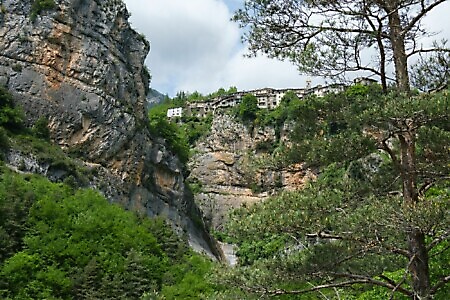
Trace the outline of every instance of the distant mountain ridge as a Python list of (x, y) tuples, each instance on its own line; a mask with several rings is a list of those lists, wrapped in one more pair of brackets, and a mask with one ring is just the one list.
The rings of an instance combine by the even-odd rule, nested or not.
[(147, 100), (147, 108), (150, 108), (154, 106), (162, 103), (167, 96), (168, 95), (163, 94), (155, 89), (150, 88), (146, 98)]

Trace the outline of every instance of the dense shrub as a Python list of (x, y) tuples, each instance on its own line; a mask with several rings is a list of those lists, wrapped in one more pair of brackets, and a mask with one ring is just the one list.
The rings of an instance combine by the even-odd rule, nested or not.
[(242, 99), (242, 101), (238, 107), (238, 116), (239, 118), (244, 124), (249, 125), (253, 124), (257, 117), (257, 114), (259, 110), (258, 105), (258, 101), (255, 95), (247, 94)]
[(8, 136), (6, 130), (4, 128), (0, 127), (0, 150), (3, 151), (8, 149), (10, 145)]
[(30, 18), (34, 21), (36, 18), (42, 11), (46, 10), (50, 10), (55, 8), (56, 6), (56, 4), (54, 0), (35, 0), (32, 5), (31, 10)]
[(182, 163), (187, 163), (189, 156), (190, 149), (185, 132), (176, 124), (168, 120), (166, 115), (167, 109), (171, 107), (170, 103), (156, 106), (149, 110), (149, 127), (150, 131), (153, 136), (158, 137), (164, 138), (166, 142), (169, 147), (178, 157)]
[(151, 219), (144, 216), (138, 216), (106, 201), (99, 193), (92, 190), (78, 190), (61, 183), (55, 184), (40, 176), (16, 174), (5, 167), (0, 167), (0, 299), (146, 299), (144, 295), (153, 299), (158, 295), (165, 298), (157, 299), (199, 299), (217, 289), (205, 279), (213, 266), (210, 260), (190, 251), (187, 242), (181, 239), (166, 223), (163, 218)]
[[(190, 273), (185, 274), (189, 268), (198, 268), (191, 265), (192, 260), (203, 260), (190, 253), (188, 248), (162, 219), (153, 220), (135, 215), (107, 202), (105, 198), (93, 190), (75, 190), (63, 184), (54, 184), (39, 176), (25, 176), (11, 172), (3, 167), (0, 183), (0, 299), (138, 299), (147, 292), (160, 291), (164, 287), (169, 290), (174, 290), (169, 286), (181, 284)], [(196, 274), (197, 285), (205, 285), (201, 274)]]
[(184, 132), (188, 142), (190, 146), (194, 146), (197, 141), (208, 133), (209, 133), (213, 121), (213, 117), (210, 113), (206, 118), (190, 117), (183, 117), (182, 120), (181, 128)]
[(0, 86), (0, 126), (2, 126), (9, 130), (14, 131), (18, 131), (23, 129), (23, 122), (24, 116), (22, 110), (14, 105), (13, 98), (12, 96), (6, 88)]
[(50, 131), (48, 127), (48, 119), (44, 117), (40, 117), (35, 123), (33, 127), (33, 134), (37, 137), (45, 140), (49, 140), (50, 138)]

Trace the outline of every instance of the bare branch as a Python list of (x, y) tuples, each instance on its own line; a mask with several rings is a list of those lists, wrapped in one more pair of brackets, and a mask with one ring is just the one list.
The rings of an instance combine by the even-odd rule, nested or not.
[(431, 242), (429, 244), (427, 247), (427, 251), (431, 251), (434, 247), (443, 241), (444, 241), (450, 238), (450, 232), (446, 231), (446, 232), (437, 238), (435, 239)]
[(445, 277), (444, 277), (440, 280), (439, 280), (437, 284), (433, 286), (430, 290), (430, 294), (432, 295), (436, 293), (440, 288), (449, 282), (450, 282), (450, 275)]
[(412, 57), (411, 56), (423, 53), (437, 52), (446, 53), (450, 53), (450, 49), (446, 48), (431, 48), (427, 49), (419, 49), (415, 50), (408, 54), (407, 55), (408, 57)]
[[(395, 282), (389, 279), (389, 280), (385, 282), (383, 281), (377, 280), (373, 278), (368, 276), (355, 274), (347, 273), (335, 273), (334, 276), (344, 278), (349, 278), (357, 280), (361, 280), (368, 284), (387, 288), (391, 290), (395, 290), (396, 286)], [(399, 287), (396, 289), (403, 294), (409, 296), (413, 293), (405, 288)], [(388, 278), (384, 276), (383, 277), (385, 278), (381, 278), (386, 280)]]
[[(340, 287), (346, 287), (351, 286), (357, 284), (366, 284), (384, 287), (390, 289), (394, 289), (396, 286), (389, 283), (374, 279), (370, 277), (360, 275), (348, 274), (335, 274), (339, 277), (352, 278), (352, 280), (345, 281), (320, 285), (315, 286), (307, 289), (299, 290), (288, 290), (282, 289), (268, 290), (264, 290), (265, 293), (271, 296), (290, 295), (296, 295), (308, 293), (317, 291), (325, 289)], [(403, 288), (398, 288), (398, 291), (408, 296), (412, 294), (411, 292)], [(255, 292), (261, 293), (262, 291), (260, 290)]]
[(437, 6), (447, 1), (448, 0), (437, 0), (437, 1), (431, 4), (427, 7), (425, 7), (423, 1), (422, 4), (422, 8), (420, 12), (409, 22), (407, 26), (404, 27), (402, 31), (402, 35), (411, 30), (425, 15)]

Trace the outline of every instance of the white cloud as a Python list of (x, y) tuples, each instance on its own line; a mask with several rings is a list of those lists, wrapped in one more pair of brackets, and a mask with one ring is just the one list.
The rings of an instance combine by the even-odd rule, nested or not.
[(236, 43), (239, 39), (239, 30), (237, 26), (229, 22), (230, 12), (223, 2), (215, 0), (147, 0), (143, 6), (140, 0), (126, 0), (127, 5), (132, 14), (131, 21), (138, 31), (144, 33), (151, 43), (151, 51), (147, 61), (153, 77), (152, 86), (164, 92), (172, 93), (179, 90), (194, 90), (205, 91), (210, 89), (211, 82), (217, 82), (220, 78), (220, 73), (226, 66), (236, 48)]
[(223, 73), (224, 77), (224, 86), (236, 86), (240, 89), (247, 90), (264, 87), (280, 88), (293, 87), (302, 87), (306, 85), (307, 76), (303, 76), (299, 75), (297, 68), (289, 62), (283, 62), (276, 60), (266, 59), (268, 58), (260, 56), (252, 58), (243, 57), (245, 51), (244, 49), (235, 54), (235, 55), (229, 62), (226, 69)]
[[(282, 62), (262, 57), (249, 59), (242, 57), (245, 51), (240, 43), (240, 31), (237, 24), (230, 22), (232, 11), (243, 5), (243, 0), (124, 0), (132, 15), (131, 20), (132, 24), (139, 32), (144, 33), (151, 44), (151, 51), (148, 57), (147, 62), (152, 75), (152, 81), (151, 86), (161, 92), (174, 96), (177, 91), (198, 91), (205, 94), (215, 91), (221, 87), (235, 86), (241, 90), (246, 90), (264, 87), (284, 88), (289, 87), (304, 87), (307, 77), (299, 75), (297, 69), (288, 62)], [(437, 38), (450, 38), (450, 29), (444, 26), (450, 6), (448, 2), (441, 5), (427, 16), (424, 23), (426, 28), (430, 28), (434, 31), (442, 31)], [(313, 79), (313, 84), (323, 83), (320, 79)]]
[(450, 0), (441, 4), (436, 8), (427, 14), (425, 18), (423, 23), (425, 28), (431, 32), (437, 34), (429, 38), (425, 39), (424, 46), (428, 46), (433, 40), (450, 39), (450, 26), (447, 25), (449, 16), (450, 8)]
[[(198, 91), (205, 94), (215, 91), (222, 87), (227, 88), (234, 85), (241, 90), (246, 90), (268, 86), (272, 87), (303, 86), (305, 82), (305, 77), (300, 76), (295, 67), (287, 62), (281, 62), (261, 57), (250, 59), (243, 57), (244, 52), (243, 47), (240, 43), (240, 31), (237, 24), (230, 22), (232, 13), (222, 0), (147, 0), (143, 6), (142, 0), (125, 0), (132, 15), (131, 20), (132, 24), (139, 32), (144, 33), (151, 43), (151, 49), (147, 62), (152, 75), (152, 81), (151, 86), (159, 91), (173, 96), (178, 91)], [(237, 0), (233, 0), (232, 7), (238, 7)]]

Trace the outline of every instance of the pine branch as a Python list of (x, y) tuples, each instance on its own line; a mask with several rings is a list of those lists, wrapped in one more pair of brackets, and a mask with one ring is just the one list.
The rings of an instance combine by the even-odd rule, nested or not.
[(448, 239), (450, 236), (450, 232), (446, 231), (446, 232), (437, 238), (432, 241), (427, 247), (427, 251), (429, 252), (430, 251), (437, 245), (443, 241)]
[(420, 12), (414, 17), (402, 31), (401, 34), (404, 35), (408, 32), (429, 12), (437, 6), (447, 1), (448, 0), (439, 0), (426, 7), (422, 1), (422, 8)]
[(430, 294), (432, 295), (436, 293), (440, 288), (449, 282), (450, 282), (450, 275), (445, 277), (444, 277), (435, 285), (430, 289)]
[(407, 53), (407, 57), (410, 57), (414, 55), (422, 53), (439, 52), (450, 53), (450, 49), (446, 48), (430, 48), (428, 49), (419, 49), (412, 51), (408, 54)]

